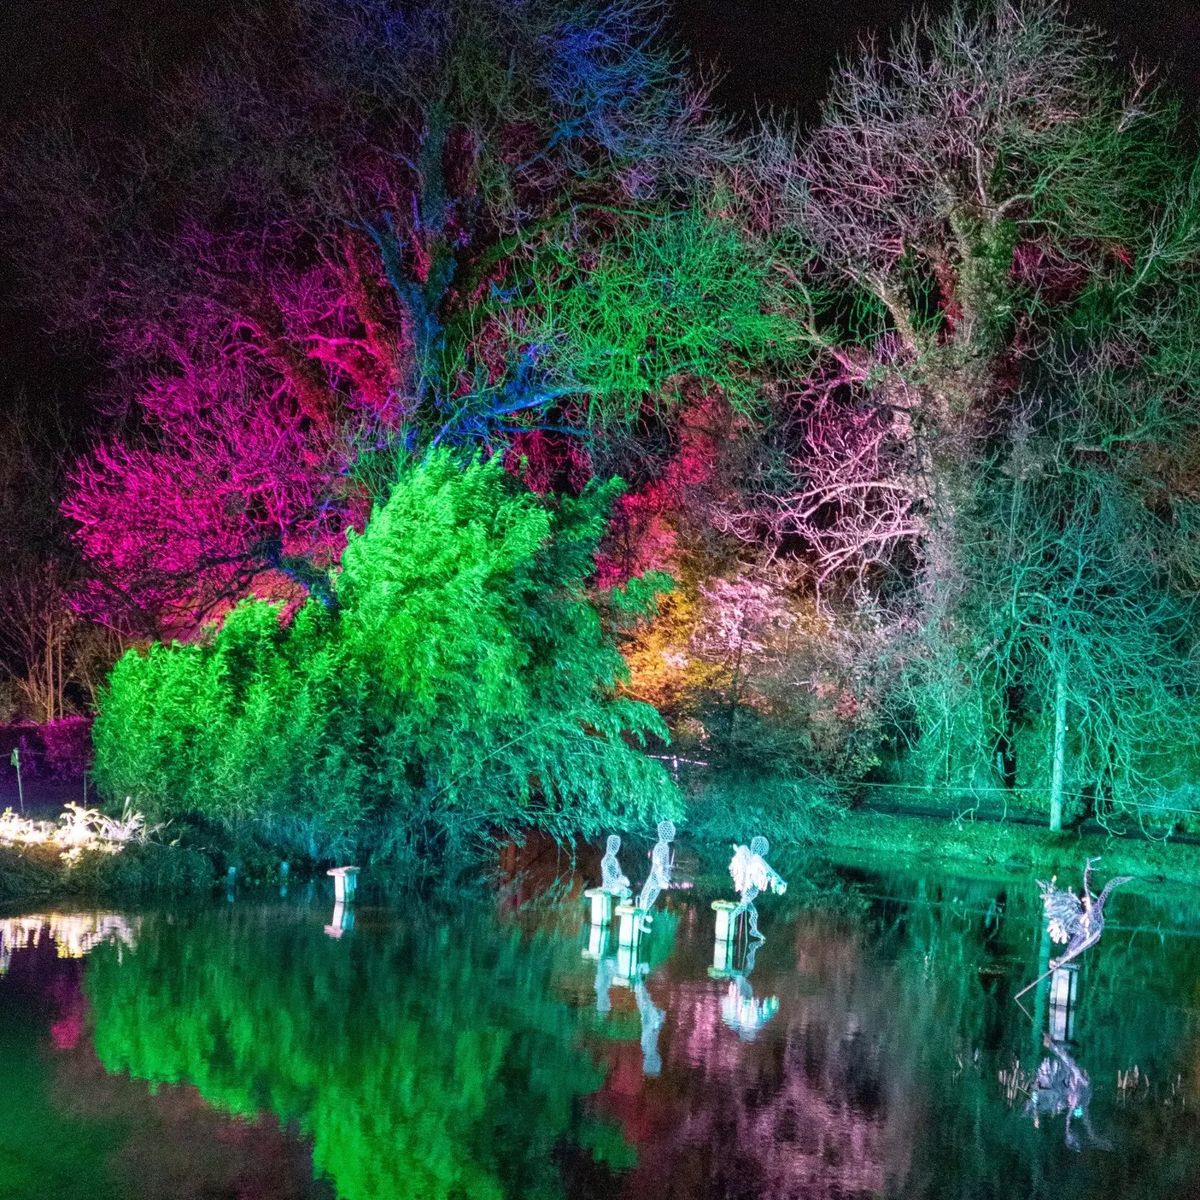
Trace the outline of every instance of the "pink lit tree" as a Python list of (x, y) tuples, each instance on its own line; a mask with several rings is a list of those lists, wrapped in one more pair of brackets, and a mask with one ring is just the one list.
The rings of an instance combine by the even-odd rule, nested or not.
[[(385, 495), (398, 459), (431, 444), (470, 444), (514, 452), (516, 470), (534, 437), (546, 453), (597, 424), (588, 376), (551, 361), (530, 325), (505, 316), (513, 307), (545, 311), (545, 296), (528, 288), (529, 268), (550, 243), (566, 246), (606, 214), (662, 205), (719, 156), (726, 141), (658, 38), (659, 10), (643, 1), (539, 0), (532, 4), (290, 0), (271, 13), (237, 16), (205, 67), (159, 82), (164, 110), (145, 136), (101, 148), (39, 131), (28, 137), (22, 177), (9, 199), (38, 200), (25, 244), (14, 248), (32, 295), (61, 323), (100, 332), (115, 370), (114, 421), (105, 439), (74, 472), (67, 506), (92, 576), (83, 607), (109, 623), (181, 633), (248, 592), (286, 599), (329, 594), (327, 576), (349, 527), (360, 527), (372, 499)], [(571, 452), (574, 487), (586, 476), (587, 456)], [(48, 245), (56, 246), (57, 266), (45, 269)]]

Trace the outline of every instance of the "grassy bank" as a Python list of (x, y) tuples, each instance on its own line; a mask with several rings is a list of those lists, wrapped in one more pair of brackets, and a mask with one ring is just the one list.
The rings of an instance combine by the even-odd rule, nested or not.
[(1200, 886), (1200, 846), (1173, 841), (1161, 842), (1130, 837), (1115, 838), (1096, 830), (1071, 831), (1058, 834), (1033, 826), (1008, 822), (972, 821), (865, 811), (860, 810), (833, 824), (821, 837), (820, 849), (836, 861), (853, 862), (882, 869), (927, 864), (945, 869), (960, 865), (996, 874), (1023, 873), (1045, 878), (1055, 874), (1075, 881), (1087, 856), (1102, 856), (1103, 875), (1132, 874), (1142, 885), (1169, 883)]
[(215, 874), (212, 860), (195, 850), (149, 842), (129, 845), (116, 853), (84, 850), (71, 861), (65, 860), (59, 848), (52, 845), (21, 845), (0, 844), (0, 904), (9, 905), (60, 898), (112, 899), (152, 894), (175, 895), (211, 890)]

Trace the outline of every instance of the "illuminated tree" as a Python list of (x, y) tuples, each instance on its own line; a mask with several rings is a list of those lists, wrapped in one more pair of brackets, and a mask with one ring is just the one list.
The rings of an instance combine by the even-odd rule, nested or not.
[(0, 577), (0, 686), (6, 677), (12, 681), (13, 709), (39, 723), (52, 721), (85, 706), (93, 695), (101, 677), (122, 649), (118, 637), (83, 620), (70, 603), (80, 578), (80, 565), (57, 507), (63, 486), (62, 458), (69, 438), (54, 421), (37, 418), (27, 396), (10, 397), (0, 419), (0, 559), (5, 565)]
[(584, 397), (592, 420), (604, 424), (636, 421), (649, 408), (667, 408), (685, 399), (689, 386), (717, 395), (737, 413), (760, 411), (763, 381), (803, 361), (812, 341), (804, 324), (810, 303), (809, 289), (781, 270), (785, 247), (753, 230), (745, 206), (720, 186), (680, 211), (639, 211), (613, 214), (609, 220), (550, 243), (539, 258), (522, 307), (513, 314), (516, 332), (531, 340), (549, 377)]
[(506, 475), (500, 457), (461, 465), (444, 449), (405, 471), (360, 535), (350, 536), (340, 571), (326, 582), (330, 605), (310, 599), (289, 624), (280, 623), (278, 605), (247, 600), (201, 642), (130, 651), (115, 666), (95, 723), (96, 782), (110, 798), (132, 796), (138, 809), (156, 818), (195, 814), (261, 835), (273, 844), (315, 857), (361, 846), (386, 858), (425, 861), (476, 850), (498, 836), (537, 827), (562, 838), (678, 812), (678, 800), (663, 769), (633, 745), (667, 733), (654, 709), (615, 693), (625, 671), (608, 626), (652, 608), (657, 580), (637, 580), (607, 595), (608, 623), (584, 590), (616, 488), (591, 485), (578, 498), (542, 499)]
[[(1187, 371), (1164, 377), (1163, 359), (1187, 357), (1187, 337), (1166, 336), (1157, 314), (1167, 302), (1188, 308), (1197, 239), (1193, 162), (1175, 107), (1142, 76), (1121, 77), (1096, 33), (1072, 25), (1055, 2), (1014, 5), (998, 0), (973, 13), (961, 7), (911, 22), (887, 48), (871, 44), (836, 76), (820, 125), (795, 160), (774, 159), (781, 194), (797, 193), (795, 216), (842, 293), (824, 361), (794, 388), (727, 524), (733, 533), (779, 546), (800, 538), (829, 612), (852, 610), (881, 635), (870, 639), (895, 736), (928, 783), (955, 789), (1012, 784), (1018, 732), (1037, 726), (1059, 749), (1066, 720), (1052, 715), (1062, 679), (1077, 674), (1076, 708), (1107, 715), (1073, 723), (1079, 763), (1126, 757), (1115, 745), (1134, 681), (1149, 672), (1177, 697), (1179, 720), (1190, 702), (1169, 678), (1191, 650), (1191, 580), (1166, 563), (1187, 554), (1193, 520), (1185, 494), (1146, 487), (1144, 463), (1197, 436), (1181, 402)], [(1115, 511), (1156, 548), (1153, 567), (1137, 565), (1115, 534)], [(1023, 517), (1001, 521), (995, 502), (1020, 492)], [(1038, 463), (1031, 486), (1009, 488), (1029, 452)], [(1115, 772), (1087, 767), (1092, 786), (1110, 794)], [(1135, 626), (1120, 615), (1139, 591), (1146, 606)], [(1061, 792), (1063, 770), (1026, 778)], [(1038, 599), (1030, 591), (1053, 577), (1055, 584)]]
[[(434, 4), (292, 0), (236, 17), (205, 67), (161, 83), (162, 113), (142, 139), (90, 146), (40, 130), (32, 135), (14, 200), (30, 210), (28, 242), (17, 249), (31, 291), (57, 319), (103, 335), (127, 418), (78, 469), (67, 506), (94, 580), (86, 605), (108, 618), (184, 633), (249, 592), (294, 601), (338, 556), (346, 527), (360, 528), (373, 497), (385, 494), (396, 463), (414, 444), (480, 442), (496, 448), (533, 429), (581, 431), (559, 405), (589, 380), (552, 376), (536, 343), (512, 337), (505, 311), (525, 301), (526, 272), (548, 242), (589, 238), (621, 208), (660, 210), (725, 144), (658, 34), (659, 10), (638, 0), (605, 5), (579, 0)], [(629, 397), (597, 394), (584, 408), (617, 412)]]

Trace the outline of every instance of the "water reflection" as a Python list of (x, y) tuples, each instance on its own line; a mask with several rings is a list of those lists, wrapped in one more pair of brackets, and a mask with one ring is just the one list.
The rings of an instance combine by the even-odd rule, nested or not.
[[(749, 935), (742, 943), (717, 942), (713, 965), (708, 971), (710, 977), (729, 980), (728, 989), (721, 1006), (722, 1017), (728, 1027), (732, 1029), (745, 1041), (753, 1040), (761, 1028), (779, 1011), (779, 1000), (777, 996), (756, 997), (750, 979), (762, 940), (760, 934), (758, 938)], [(757, 926), (752, 926), (751, 933), (757, 933)]]
[(0, 919), (0, 975), (7, 973), (14, 952), (39, 947), (43, 938), (49, 938), (61, 958), (82, 958), (99, 945), (108, 944), (130, 948), (134, 947), (141, 919), (111, 912), (81, 911), (64, 913), (52, 912)]
[[(60, 1125), (97, 1183), (88, 1196), (338, 1196), (344, 1200), (658, 1197), (662, 1200), (1009, 1197), (1102, 1200), (1200, 1194), (1200, 1052), (1194, 1000), (1200, 967), (1195, 901), (1118, 894), (1109, 906), (1107, 936), (1084, 960), (1055, 970), (1018, 1006), (1012, 999), (1025, 981), (1047, 970), (1051, 947), (1032, 885), (856, 874), (841, 911), (804, 911), (789, 893), (772, 905), (768, 943), (740, 936), (715, 960), (713, 912), (704, 890), (665, 893), (652, 928), (624, 946), (610, 927), (591, 927), (580, 896), (530, 904), (421, 906), (390, 912), (359, 907), (353, 930), (320, 902), (262, 905), (246, 900), (188, 913), (36, 915), (0, 924), (12, 971), (0, 981), (0, 1030), (21, 1025), (5, 1063), (23, 1062), (42, 1125)], [(43, 1199), (55, 1189), (3, 1174), (12, 1135), (0, 1133), (0, 1194)], [(103, 1174), (116, 1159), (126, 1167), (106, 1193)]]
[(1062, 1116), (1064, 1120), (1064, 1144), (1076, 1152), (1081, 1149), (1078, 1127), (1073, 1129), (1072, 1122), (1082, 1122), (1089, 1144), (1105, 1150), (1111, 1149), (1111, 1144), (1097, 1135), (1092, 1127), (1089, 1114), (1092, 1092), (1089, 1077), (1072, 1056), (1068, 1043), (1055, 1041), (1048, 1033), (1044, 1038), (1044, 1045), (1050, 1053), (1039, 1063), (1033, 1082), (1033, 1090), (1024, 1110), (1037, 1127), (1043, 1118), (1053, 1119)]
[(311, 1139), (314, 1166), (346, 1198), (555, 1196), (561, 1194), (553, 1152), (564, 1137), (576, 1132), (574, 1099), (598, 1088), (603, 1074), (577, 1044), (575, 1014), (554, 992), (551, 980), (579, 954), (566, 939), (537, 935), (526, 939), (477, 912), (423, 913), (401, 921), (359, 908), (354, 938), (329, 940), (322, 925), (300, 911), (238, 907), (156, 927), (124, 965), (107, 955), (94, 957), (87, 979), (97, 1056), (107, 1069), (155, 1082), (187, 1079), (214, 1107), (249, 1116), (267, 1109)]

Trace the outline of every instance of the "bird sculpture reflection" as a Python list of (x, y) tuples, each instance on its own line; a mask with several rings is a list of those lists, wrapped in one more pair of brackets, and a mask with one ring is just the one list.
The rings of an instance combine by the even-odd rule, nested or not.
[(1092, 893), (1090, 883), (1092, 867), (1100, 858), (1088, 858), (1084, 869), (1082, 896), (1076, 896), (1071, 890), (1057, 887), (1053, 878), (1050, 882), (1038, 881), (1042, 896), (1049, 935), (1056, 944), (1065, 945), (1066, 949), (1059, 958), (1050, 960), (1049, 966), (1052, 970), (1077, 957), (1099, 940), (1104, 928), (1104, 907), (1111, 892), (1118, 886), (1131, 880), (1133, 876), (1120, 876), (1110, 879), (1098, 896)]

